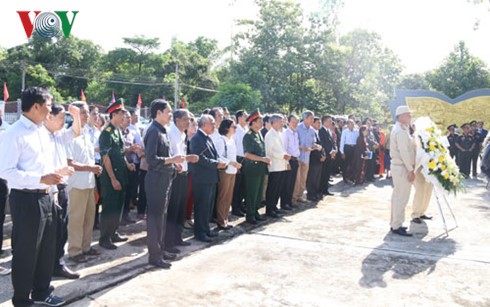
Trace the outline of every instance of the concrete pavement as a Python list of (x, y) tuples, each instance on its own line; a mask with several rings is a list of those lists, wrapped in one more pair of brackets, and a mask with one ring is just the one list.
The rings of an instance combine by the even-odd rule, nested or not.
[[(388, 233), (389, 207), (391, 191), (390, 181), (382, 179), (371, 185), (352, 187), (339, 183), (335, 186), (336, 196), (327, 198), (316, 205), (310, 203), (293, 214), (276, 221), (269, 221), (254, 228), (244, 224), (234, 228), (231, 233), (220, 232), (219, 241), (211, 246), (193, 241), (191, 246), (184, 249), (183, 259), (173, 262), (172, 270), (157, 270), (147, 265), (144, 222), (122, 229), (132, 239), (115, 251), (104, 251), (102, 256), (84, 265), (75, 266), (82, 274), (82, 278), (76, 281), (54, 280), (55, 293), (69, 300), (73, 306), (179, 306), (183, 305), (202, 306), (282, 306), (371, 305), (490, 306), (490, 238), (487, 225), (490, 217), (490, 194), (482, 180), (473, 179), (467, 180), (468, 192), (449, 199), (460, 226), (445, 237), (440, 217), (434, 200), (429, 210), (435, 219), (419, 225), (406, 223), (415, 235), (411, 239)], [(8, 304), (11, 293), (10, 279), (0, 277), (0, 302)], [(454, 224), (446, 211), (449, 227)], [(410, 213), (408, 205), (407, 220)]]

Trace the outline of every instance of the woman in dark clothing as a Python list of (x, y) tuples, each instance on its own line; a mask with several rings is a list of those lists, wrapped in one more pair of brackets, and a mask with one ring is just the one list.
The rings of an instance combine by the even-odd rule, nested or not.
[(356, 184), (360, 184), (364, 183), (365, 179), (366, 164), (366, 160), (369, 160), (369, 158), (365, 157), (365, 152), (369, 151), (367, 147), (367, 141), (366, 136), (367, 138), (368, 131), (366, 126), (362, 126), (359, 131), (359, 136), (357, 140), (354, 152), (354, 172), (356, 180), (355, 181)]

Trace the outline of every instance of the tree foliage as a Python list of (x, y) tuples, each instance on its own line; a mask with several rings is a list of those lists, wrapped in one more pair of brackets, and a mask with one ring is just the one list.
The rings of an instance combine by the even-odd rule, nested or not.
[(220, 49), (216, 40), (201, 36), (188, 43), (174, 38), (169, 47), (162, 52), (158, 38), (139, 36), (122, 38), (125, 46), (105, 52), (93, 42), (74, 37), (45, 40), (34, 34), (28, 43), (6, 49), (0, 48), (0, 81), (7, 82), (12, 100), (20, 97), (22, 67), (25, 72), (26, 86), (40, 85), (51, 87), (57, 101), (72, 101), (78, 99), (82, 88), (89, 102), (108, 103), (113, 92), (130, 106), (136, 106), (138, 94), (142, 95), (144, 106), (148, 106), (153, 99), (164, 97), (173, 102), (176, 80), (179, 84), (178, 101), (183, 98), (190, 109), (196, 113), (215, 105), (225, 106), (232, 112), (242, 108), (249, 110), (258, 107), (264, 112), (298, 113), (307, 108), (319, 113), (345, 114), (354, 112), (360, 115), (384, 118), (388, 111), (387, 101), (394, 95), (396, 88), (413, 89), (433, 89), (454, 97), (474, 88), (489, 87), (489, 71), (483, 62), (470, 54), (464, 43), (460, 42), (440, 67), (427, 73), (401, 76), (402, 67), (397, 56), (383, 44), (380, 35), (360, 28), (340, 36), (337, 30), (338, 14), (344, 0), (318, 0), (318, 9), (307, 16), (297, 0), (254, 0), (259, 9), (257, 19), (237, 21), (240, 31), (233, 37), (232, 46)]
[(480, 59), (470, 54), (468, 49), (462, 40), (458, 44), (445, 60), (443, 64), (427, 75), (427, 78), (432, 88), (443, 93), (452, 98), (459, 96), (468, 91), (480, 88), (486, 88), (490, 87), (490, 74), (484, 62)]

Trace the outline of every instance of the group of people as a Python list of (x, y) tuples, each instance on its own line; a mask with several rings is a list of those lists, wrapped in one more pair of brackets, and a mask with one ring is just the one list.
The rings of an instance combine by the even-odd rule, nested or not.
[(478, 160), (481, 155), (483, 145), (488, 135), (488, 130), (484, 129), (484, 121), (477, 121), (473, 120), (473, 121), (461, 125), (459, 133), (455, 130), (459, 129), (456, 124), (452, 124), (447, 127), (447, 137), (450, 144), (449, 148), (451, 157), (455, 158), (458, 166), (461, 172), (465, 177), (469, 177), (471, 174), (474, 178), (478, 176)]
[[(91, 245), (94, 228), (100, 228), (99, 247), (109, 250), (118, 249), (116, 243), (128, 241), (118, 231), (119, 226), (136, 222), (130, 213), (133, 206), (137, 207), (137, 219), (146, 219), (149, 264), (167, 269), (180, 252), (179, 247), (192, 244), (181, 236), (183, 227), (192, 228), (197, 241), (210, 242), (222, 231), (230, 230), (229, 214), (244, 218), (247, 223), (254, 224), (268, 218), (279, 218), (299, 204), (334, 195), (329, 190), (332, 175), (342, 172), (343, 180), (349, 184), (360, 184), (390, 174), (391, 164), (394, 185), (391, 228), (395, 234), (410, 235), (402, 225), (412, 183), (416, 188), (413, 221), (420, 223), (422, 219), (431, 219), (425, 214), (430, 198), (431, 189), (416, 168), (413, 140), (409, 130), (410, 114), (408, 109), (397, 109), (397, 123), (391, 132), (385, 135), (377, 122), (368, 118), (361, 122), (352, 115), (346, 120), (328, 115), (318, 116), (307, 110), (301, 116), (274, 114), (264, 116), (257, 110), (250, 112), (241, 109), (232, 115), (221, 107), (204, 110), (198, 118), (186, 109), (174, 109), (163, 99), (153, 100), (150, 107), (151, 121), (146, 127), (138, 127), (138, 114), (125, 110), (122, 98), (111, 103), (106, 110), (109, 118), (106, 123), (98, 109), (83, 102), (73, 102), (68, 108), (74, 120), (70, 128), (65, 128), (65, 107), (52, 102), (52, 97), (46, 89), (32, 87), (22, 93), (22, 117), (7, 129), (0, 130), (0, 206), (0, 214), (4, 212), (7, 195), (10, 201), (12, 220), (12, 281), (14, 289), (13, 305), (20, 306), (36, 303), (55, 306), (65, 303), (62, 299), (52, 295), (51, 277), (79, 278), (79, 274), (70, 270), (63, 261), (66, 242), (68, 258), (77, 263), (84, 263), (101, 253)], [(265, 205), (265, 216), (258, 212)], [(211, 229), (210, 223), (216, 223), (216, 229)], [(461, 137), (460, 146), (467, 139)]]

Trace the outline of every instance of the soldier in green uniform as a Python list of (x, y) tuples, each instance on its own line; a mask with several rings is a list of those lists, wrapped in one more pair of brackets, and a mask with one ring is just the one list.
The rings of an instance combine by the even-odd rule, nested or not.
[(459, 136), (456, 142), (456, 146), (458, 149), (458, 153), (456, 162), (460, 169), (461, 173), (463, 173), (465, 177), (469, 177), (470, 173), (471, 160), (473, 152), (475, 146), (475, 142), (474, 138), (470, 133), (470, 126), (467, 122), (460, 127), (463, 129), (463, 134)]
[(124, 150), (124, 142), (121, 133), (118, 128), (122, 122), (126, 111), (124, 108), (122, 99), (119, 99), (108, 106), (107, 112), (110, 117), (110, 123), (101, 133), (99, 140), (100, 150), (102, 161), (103, 171), (100, 178), (101, 182), (102, 195), (104, 200), (101, 213), (99, 246), (108, 249), (115, 249), (118, 247), (114, 243), (126, 241), (128, 239), (120, 236), (117, 231), (121, 216), (125, 198), (125, 190), (128, 180), (127, 168), (134, 171), (134, 164), (129, 164), (126, 160)]
[(261, 205), (264, 182), (264, 178), (267, 173), (267, 167), (270, 163), (270, 159), (266, 157), (264, 140), (260, 132), (262, 125), (262, 117), (257, 109), (246, 118), (250, 128), (243, 138), (244, 160), (245, 197), (246, 207), (247, 207), (246, 220), (248, 223), (255, 224), (259, 221), (266, 220), (257, 212)]

